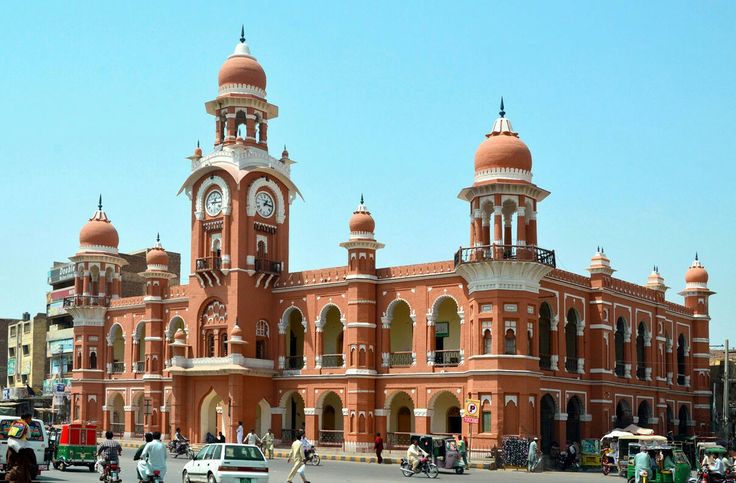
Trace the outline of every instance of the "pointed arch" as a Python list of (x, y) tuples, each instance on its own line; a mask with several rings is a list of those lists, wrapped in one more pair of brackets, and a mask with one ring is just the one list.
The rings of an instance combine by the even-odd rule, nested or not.
[(188, 328), (184, 320), (181, 316), (177, 315), (172, 317), (168, 324), (167, 323), (166, 337), (168, 341), (173, 341), (174, 336), (177, 330), (181, 328), (187, 335), (189, 331)]
[(435, 318), (439, 315), (439, 311), (441, 304), (447, 300), (453, 300), (459, 315), (463, 313), (462, 306), (454, 296), (447, 293), (445, 293), (438, 296), (434, 301), (431, 308), (430, 314)]
[(295, 305), (291, 305), (284, 310), (280, 319), (278, 327), (280, 333), (284, 333), (289, 326), (290, 320), (293, 313), (296, 312), (298, 313), (305, 333), (307, 330), (307, 326), (308, 322), (303, 310), (299, 306)]
[(415, 312), (410, 303), (406, 300), (402, 298), (397, 297), (388, 304), (384, 313), (384, 326), (389, 328), (394, 318), (396, 309), (401, 305), (406, 305), (413, 322), (416, 317)]

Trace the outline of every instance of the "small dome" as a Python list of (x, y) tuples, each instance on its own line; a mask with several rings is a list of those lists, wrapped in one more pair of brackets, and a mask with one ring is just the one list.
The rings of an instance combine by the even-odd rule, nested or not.
[(364, 203), (363, 197), (361, 196), (360, 204), (349, 220), (349, 228), (351, 233), (373, 233), (375, 228), (375, 222), (373, 218)]
[(194, 156), (197, 157), (201, 158), (203, 153), (202, 149), (201, 148), (198, 142), (198, 144), (194, 151)]
[(493, 132), (487, 135), (487, 139), (482, 142), (476, 151), (474, 161), (476, 173), (487, 170), (498, 169), (511, 169), (525, 171), (532, 171), (532, 159), (530, 150), (524, 142), (518, 138), (518, 134), (510, 132), (502, 132), (497, 134)]
[(697, 255), (692, 265), (687, 271), (685, 275), (685, 279), (686, 283), (707, 284), (709, 277), (707, 272), (700, 261), (698, 259)]
[(230, 336), (233, 337), (238, 337), (242, 338), (242, 330), (238, 324), (235, 324), (232, 329), (230, 333)]
[(265, 91), (266, 87), (266, 75), (263, 69), (256, 59), (252, 55), (241, 30), (241, 38), (234, 51), (223, 64), (219, 72), (218, 81), (220, 88), (230, 85), (247, 86), (253, 86)]
[(159, 236), (157, 234), (157, 239), (156, 243), (153, 248), (148, 251), (146, 255), (146, 262), (149, 267), (153, 266), (157, 266), (166, 267), (168, 270), (169, 257), (167, 253), (161, 245)]
[(117, 251), (119, 240), (118, 232), (102, 209), (101, 196), (97, 212), (93, 216), (82, 228), (79, 235), (80, 249), (90, 249), (94, 251), (95, 248), (109, 248)]
[(175, 341), (178, 342), (184, 343), (186, 340), (186, 334), (184, 330), (180, 328), (176, 331), (176, 332), (174, 336)]

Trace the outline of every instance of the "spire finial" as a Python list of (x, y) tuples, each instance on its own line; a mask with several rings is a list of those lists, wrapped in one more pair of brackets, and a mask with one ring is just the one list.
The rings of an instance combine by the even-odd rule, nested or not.
[(501, 98), (499, 115), (500, 115), (501, 118), (504, 118), (505, 116), (504, 104), (503, 95)]
[(98, 203), (98, 210), (102, 211), (102, 196), (100, 193)]
[(242, 24), (241, 27), (241, 32), (240, 41), (241, 43), (245, 43), (244, 30), (244, 24)]
[(697, 251), (696, 250), (695, 257), (695, 261), (698, 261), (699, 260)]
[(198, 138), (197, 144), (197, 148), (200, 148), (200, 141)]
[(160, 233), (157, 233), (156, 242), (159, 243), (160, 241)]
[(364, 203), (364, 197), (362, 193), (361, 192), (360, 204), (363, 205)]

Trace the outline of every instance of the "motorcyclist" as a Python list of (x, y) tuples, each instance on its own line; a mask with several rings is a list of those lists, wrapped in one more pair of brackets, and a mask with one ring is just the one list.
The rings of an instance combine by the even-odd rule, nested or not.
[(144, 443), (139, 447), (134, 456), (133, 460), (137, 462), (137, 475), (139, 481), (147, 481), (150, 474), (150, 467), (146, 459), (142, 458), (142, 453), (148, 443), (150, 443), (153, 439), (153, 435), (151, 432), (147, 432), (144, 437)]
[(180, 448), (184, 445), (190, 441), (187, 438), (183, 436), (179, 427), (177, 427), (176, 430), (175, 437), (174, 442), (175, 440), (175, 444), (174, 448), (176, 453), (179, 454), (180, 452)]
[(34, 476), (34, 467), (36, 463), (35, 454), (32, 448), (28, 447), (28, 438), (30, 431), (31, 414), (23, 414), (20, 419), (13, 421), (10, 427), (7, 431), (8, 439), (8, 447), (6, 455), (6, 459), (8, 471), (5, 476), (7, 481), (13, 483), (30, 483)]
[(145, 445), (140, 458), (147, 459), (148, 464), (150, 467), (150, 474), (154, 474), (155, 471), (159, 471), (160, 481), (164, 481), (166, 470), (167, 451), (165, 445), (160, 441), (161, 433), (157, 431), (153, 433), (153, 440)]
[(422, 458), (429, 456), (423, 449), (418, 446), (418, 439), (413, 438), (409, 447), (406, 453), (406, 457), (408, 462), (411, 466), (412, 470), (416, 473), (418, 470)]
[(97, 456), (100, 461), (99, 464), (99, 479), (104, 481), (107, 466), (111, 464), (119, 464), (119, 457), (122, 453), (122, 448), (119, 442), (118, 442), (113, 439), (114, 435), (111, 431), (106, 431), (105, 436), (106, 439), (100, 445), (97, 451)]

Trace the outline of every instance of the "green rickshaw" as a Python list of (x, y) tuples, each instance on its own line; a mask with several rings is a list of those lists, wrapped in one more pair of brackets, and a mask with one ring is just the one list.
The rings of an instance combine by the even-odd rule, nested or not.
[(696, 449), (696, 467), (698, 471), (702, 471), (702, 463), (705, 457), (709, 455), (713, 455), (717, 458), (723, 458), (727, 452), (726, 448), (722, 446), (712, 442), (702, 442), (697, 444)]
[(459, 452), (455, 438), (450, 436), (428, 435), (412, 435), (410, 440), (418, 439), (418, 446), (428, 454), (431, 461), (436, 464), (439, 470), (451, 470), (458, 474), (464, 473), (466, 466)]
[(96, 426), (83, 424), (73, 423), (75, 424), (64, 424), (58, 432), (52, 460), (55, 468), (64, 472), (69, 466), (87, 466), (91, 472), (95, 470), (96, 456), (97, 447), (96, 440)]
[(687, 483), (690, 477), (692, 468), (689, 461), (683, 452), (679, 448), (667, 443), (656, 442), (646, 443), (633, 442), (629, 444), (627, 472), (626, 476), (628, 483), (636, 482), (634, 457), (638, 454), (643, 446), (651, 455), (655, 455), (656, 468), (650, 468), (648, 479), (648, 483)]

